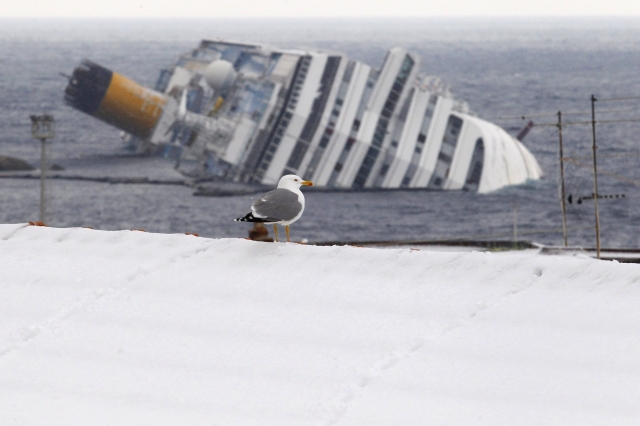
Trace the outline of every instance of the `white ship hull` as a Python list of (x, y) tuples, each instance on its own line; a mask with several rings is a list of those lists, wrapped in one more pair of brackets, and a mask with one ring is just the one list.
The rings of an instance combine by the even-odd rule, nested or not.
[[(141, 144), (164, 145), (184, 159), (193, 159), (191, 169), (183, 163), (183, 172), (213, 175), (224, 181), (275, 185), (282, 175), (294, 173), (313, 181), (316, 186), (340, 188), (427, 188), (437, 190), (471, 190), (483, 193), (541, 178), (542, 172), (535, 159), (522, 143), (497, 126), (470, 114), (465, 104), (453, 99), (437, 78), (420, 75), (420, 57), (399, 48), (390, 50), (381, 68), (377, 70), (366, 64), (351, 60), (341, 53), (276, 49), (265, 45), (203, 40), (199, 47), (181, 57), (172, 69), (163, 71), (155, 89), (165, 100), (162, 115), (153, 128), (135, 140)], [(178, 106), (181, 100), (185, 106), (181, 113)]]

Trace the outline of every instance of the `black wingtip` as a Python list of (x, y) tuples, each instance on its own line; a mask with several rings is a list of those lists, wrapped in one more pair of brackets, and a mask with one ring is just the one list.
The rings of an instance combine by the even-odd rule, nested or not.
[(241, 217), (234, 219), (234, 221), (241, 222), (264, 222), (264, 219), (254, 217), (252, 212), (249, 213), (243, 217)]
[(255, 217), (252, 212), (250, 213), (249, 213), (243, 217), (241, 217), (234, 219), (234, 221), (241, 222), (256, 222), (268, 224), (280, 223), (282, 221), (279, 219), (268, 217), (265, 218)]

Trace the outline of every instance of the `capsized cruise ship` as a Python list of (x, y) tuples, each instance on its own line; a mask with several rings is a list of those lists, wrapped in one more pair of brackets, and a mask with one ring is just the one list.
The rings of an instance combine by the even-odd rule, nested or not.
[(198, 47), (182, 55), (170, 69), (162, 70), (154, 90), (147, 88), (86, 59), (75, 70), (64, 93), (67, 104), (128, 132), (128, 139), (142, 151), (160, 151), (180, 157), (180, 170), (186, 174), (201, 177), (208, 176), (226, 182), (273, 185), (285, 174), (296, 174), (320, 187), (352, 189), (377, 188), (426, 188), (436, 190), (469, 190), (483, 193), (541, 178), (542, 173), (537, 161), (521, 142), (499, 127), (472, 114), (466, 104), (454, 99), (438, 78), (421, 73), (420, 57), (401, 48), (392, 48), (379, 70), (340, 53), (316, 50), (287, 50), (259, 44), (203, 40)]

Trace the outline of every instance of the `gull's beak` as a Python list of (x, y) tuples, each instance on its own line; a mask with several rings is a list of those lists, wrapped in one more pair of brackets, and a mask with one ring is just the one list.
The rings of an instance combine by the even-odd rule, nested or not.
[(313, 186), (313, 183), (310, 181), (303, 181), (302, 180), (301, 185), (308, 186)]

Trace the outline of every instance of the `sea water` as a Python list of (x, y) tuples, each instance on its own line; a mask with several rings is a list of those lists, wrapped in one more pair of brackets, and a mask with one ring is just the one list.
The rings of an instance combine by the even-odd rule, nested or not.
[[(161, 68), (169, 67), (179, 55), (195, 47), (202, 38), (269, 43), (282, 48), (313, 47), (341, 51), (356, 59), (380, 67), (387, 50), (397, 45), (422, 55), (424, 73), (440, 76), (456, 98), (466, 101), (473, 112), (515, 134), (531, 119), (537, 124), (523, 142), (538, 160), (545, 174), (544, 179), (486, 194), (411, 190), (375, 192), (308, 192), (305, 215), (292, 228), (292, 239), (318, 241), (473, 239), (527, 240), (547, 244), (563, 244), (559, 178), (557, 111), (563, 111), (563, 121), (576, 123), (563, 127), (567, 192), (574, 202), (566, 205), (569, 245), (595, 246), (593, 200), (575, 201), (593, 193), (591, 108), (590, 97), (595, 94), (597, 119), (618, 122), (597, 124), (599, 193), (624, 197), (602, 199), (599, 203), (601, 234), (604, 247), (638, 247), (640, 243), (640, 154), (640, 122), (624, 120), (640, 118), (640, 99), (604, 100), (640, 96), (640, 19), (436, 19), (393, 20), (75, 20), (0, 20), (0, 155), (16, 156), (38, 165), (40, 143), (31, 139), (29, 114), (52, 113), (57, 121), (56, 136), (50, 147), (51, 161), (64, 167), (67, 174), (99, 176), (125, 175), (178, 178), (171, 159), (131, 157), (117, 130), (63, 104), (63, 94), (68, 76), (84, 57), (152, 88)], [(61, 227), (88, 226), (103, 230), (140, 229), (156, 232), (195, 232), (208, 237), (246, 237), (249, 225), (231, 221), (248, 211), (253, 196), (195, 197), (191, 186), (115, 184), (55, 179), (47, 183), (47, 224)], [(38, 180), (0, 179), (0, 223), (23, 222), (38, 219), (39, 185)]]

